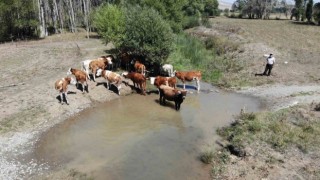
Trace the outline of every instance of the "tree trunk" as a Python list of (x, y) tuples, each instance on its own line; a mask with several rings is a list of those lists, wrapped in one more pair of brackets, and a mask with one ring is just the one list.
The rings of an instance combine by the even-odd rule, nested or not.
[(76, 32), (75, 19), (73, 7), (72, 2), (72, 0), (69, 0), (69, 8), (70, 22), (71, 30), (73, 33)]
[(56, 0), (53, 0), (53, 21), (55, 33), (59, 32), (58, 31), (57, 27), (58, 19), (58, 12)]
[(85, 20), (84, 18), (86, 28), (87, 36), (88, 40), (89, 38), (89, 18), (88, 20), (89, 7), (88, 9), (89, 2), (85, 2), (88, 0), (83, 0), (83, 7), (84, 13), (85, 17), (84, 15)]
[(39, 36), (40, 38), (44, 38), (46, 35), (46, 29), (45, 24), (44, 11), (43, 4), (42, 0), (38, 0), (39, 17)]

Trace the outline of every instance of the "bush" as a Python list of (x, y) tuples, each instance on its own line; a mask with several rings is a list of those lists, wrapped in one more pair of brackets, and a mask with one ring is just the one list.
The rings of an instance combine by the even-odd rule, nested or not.
[(161, 64), (163, 60), (167, 58), (173, 49), (174, 35), (170, 26), (161, 16), (158, 12), (153, 9), (147, 7), (131, 6), (126, 11), (126, 22), (125, 37), (120, 47), (120, 49), (128, 51), (134, 54), (142, 56), (146, 58), (149, 62), (153, 63), (157, 63)]
[(320, 24), (320, 2), (316, 3), (315, 3), (313, 7), (313, 11), (312, 9), (313, 13), (313, 17), (314, 19), (318, 24), (319, 26)]
[(111, 4), (100, 7), (94, 15), (94, 25), (97, 30), (99, 35), (101, 35), (105, 42), (106, 43), (112, 42), (115, 46), (117, 49), (123, 42), (124, 37), (125, 39), (125, 17), (124, 13), (122, 9), (115, 5), (109, 5)]
[(195, 27), (200, 26), (199, 18), (195, 16), (188, 16), (184, 19), (183, 28), (183, 29), (187, 29)]
[(236, 18), (236, 17), (235, 13), (233, 13), (228, 17), (232, 18)]

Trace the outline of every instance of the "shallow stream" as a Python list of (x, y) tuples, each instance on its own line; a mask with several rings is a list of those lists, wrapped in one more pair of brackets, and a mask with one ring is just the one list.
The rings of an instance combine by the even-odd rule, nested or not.
[(56, 126), (43, 134), (35, 149), (34, 156), (40, 162), (49, 164), (50, 170), (55, 171), (61, 169), (75, 169), (97, 179), (128, 179), (132, 180), (153, 179), (180, 180), (191, 179), (210, 179), (210, 166), (203, 165), (198, 159), (201, 151), (215, 144), (217, 128), (228, 125), (233, 120), (233, 116), (239, 113), (241, 109), (246, 106), (246, 110), (251, 112), (261, 110), (262, 106), (258, 99), (238, 94), (220, 91), (208, 84), (202, 83), (202, 90), (199, 94), (191, 89), (182, 105), (180, 111), (175, 111), (173, 103), (167, 102), (166, 106), (159, 105), (158, 94), (152, 93), (146, 96), (135, 94), (101, 104), (97, 107), (88, 109)]

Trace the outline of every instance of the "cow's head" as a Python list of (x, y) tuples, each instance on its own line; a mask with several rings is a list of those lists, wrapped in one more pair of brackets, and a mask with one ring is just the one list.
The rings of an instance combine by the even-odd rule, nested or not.
[(98, 69), (96, 73), (96, 76), (101, 76), (103, 70), (102, 69)]
[(72, 74), (71, 69), (73, 68), (69, 68), (68, 72), (67, 70), (67, 75), (71, 75)]
[(174, 76), (179, 76), (180, 74), (180, 72), (175, 70), (174, 73), (173, 71)]
[(71, 77), (71, 79), (70, 84), (75, 85), (76, 85), (77, 82), (75, 78)]
[(121, 73), (121, 76), (126, 77), (128, 74), (128, 72), (125, 72)]

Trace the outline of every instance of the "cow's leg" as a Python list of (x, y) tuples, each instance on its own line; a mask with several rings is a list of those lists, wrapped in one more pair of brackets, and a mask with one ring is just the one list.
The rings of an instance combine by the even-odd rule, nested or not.
[(67, 92), (62, 93), (65, 95), (66, 103), (68, 106), (69, 104), (67, 97)]
[(96, 73), (97, 69), (95, 68), (94, 67), (92, 72), (93, 74), (93, 80), (95, 83)]
[(177, 102), (175, 102), (175, 108), (178, 112), (179, 108), (179, 103)]
[(61, 91), (60, 96), (60, 103), (63, 104), (64, 102), (63, 97), (63, 93)]
[(117, 85), (118, 93), (119, 96), (120, 94), (121, 84), (119, 85)]
[(196, 81), (198, 93), (200, 90), (200, 81), (197, 77)]
[(110, 81), (106, 80), (108, 91), (110, 89), (109, 82)]
[(88, 94), (89, 90), (89, 89), (87, 81), (85, 81), (86, 85), (86, 89), (88, 90), (86, 90)]
[(88, 79), (91, 80), (89, 74), (89, 70), (87, 68), (85, 71)]
[(82, 87), (82, 93), (84, 93), (85, 88), (84, 83), (81, 83)]

